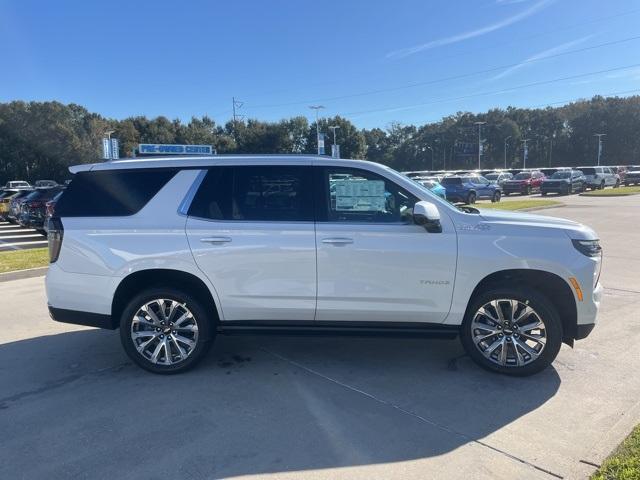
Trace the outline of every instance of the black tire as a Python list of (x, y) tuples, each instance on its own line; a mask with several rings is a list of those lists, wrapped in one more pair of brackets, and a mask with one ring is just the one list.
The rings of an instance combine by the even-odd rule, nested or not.
[[(199, 300), (188, 294), (177, 289), (168, 287), (159, 287), (146, 290), (137, 295), (129, 301), (120, 318), (120, 332), (121, 342), (125, 351), (134, 363), (148, 371), (160, 374), (172, 374), (184, 372), (194, 367), (206, 354), (215, 336), (214, 319), (208, 314), (206, 309)], [(174, 300), (188, 308), (191, 313), (198, 330), (197, 340), (194, 346), (186, 358), (169, 365), (154, 363), (138, 351), (131, 336), (133, 318), (140, 308), (156, 299)], [(174, 344), (168, 350), (176, 353)]]
[(467, 197), (467, 204), (475, 204), (477, 198), (475, 193), (474, 192), (470, 192)]
[(524, 195), (530, 195), (531, 193), (531, 187), (529, 186), (527, 186), (523, 194)]
[[(557, 310), (551, 302), (541, 293), (528, 287), (500, 287), (496, 286), (478, 294), (472, 299), (467, 309), (460, 333), (461, 342), (469, 356), (482, 367), (491, 371), (514, 376), (527, 376), (540, 372), (549, 366), (556, 357), (561, 347), (563, 334), (561, 321)], [(519, 301), (533, 308), (545, 325), (546, 343), (542, 352), (536, 359), (522, 366), (505, 366), (497, 364), (485, 357), (473, 341), (473, 335), (471, 325), (475, 313), (484, 305), (496, 299), (510, 299)]]
[(613, 188), (619, 188), (620, 186), (620, 180), (616, 180), (616, 182)]
[(599, 189), (602, 190), (605, 188), (605, 184), (604, 179), (600, 184)]
[(509, 196), (510, 192), (505, 192), (507, 191), (503, 192), (503, 195), (506, 196), (504, 197)]
[(500, 202), (501, 198), (501, 194), (500, 191), (495, 191), (497, 192), (494, 192), (492, 199), (491, 198), (492, 203)]
[(547, 194), (547, 192), (543, 191), (541, 191), (541, 196), (546, 196)]

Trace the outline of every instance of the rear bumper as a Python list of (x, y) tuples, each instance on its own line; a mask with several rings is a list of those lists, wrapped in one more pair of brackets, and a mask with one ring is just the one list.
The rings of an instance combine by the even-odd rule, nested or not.
[(110, 315), (101, 314), (56, 308), (50, 305), (48, 306), (50, 317), (54, 320), (60, 322), (87, 326), (113, 330), (117, 328), (117, 326)]
[(502, 188), (503, 193), (522, 193), (526, 192), (527, 188), (531, 188), (530, 187), (526, 185), (516, 186), (511, 186), (503, 185)]

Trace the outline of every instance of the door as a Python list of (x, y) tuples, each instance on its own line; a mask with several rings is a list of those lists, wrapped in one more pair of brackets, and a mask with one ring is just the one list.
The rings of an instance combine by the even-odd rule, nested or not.
[(454, 283), (457, 249), (454, 227), (446, 214), (441, 208), (443, 233), (429, 233), (422, 227), (414, 224), (411, 214), (413, 206), (418, 199), (392, 181), (368, 170), (337, 167), (316, 167), (318, 191), (316, 234), (318, 254), (318, 293), (316, 321), (390, 322), (415, 322), (442, 323), (449, 311)]
[(481, 176), (472, 177), (474, 178), (474, 184), (476, 188), (478, 193), (478, 197), (487, 198), (491, 198), (493, 193), (490, 182), (485, 178)]
[(260, 320), (314, 320), (316, 293), (316, 253), (313, 217), (312, 166), (231, 166), (213, 168), (208, 171), (190, 207), (186, 228), (190, 246), (198, 266), (210, 280), (217, 292), (225, 321)]

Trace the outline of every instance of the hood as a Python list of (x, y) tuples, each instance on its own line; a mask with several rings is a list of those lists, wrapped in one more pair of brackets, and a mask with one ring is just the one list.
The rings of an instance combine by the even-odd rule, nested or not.
[(520, 226), (538, 227), (564, 231), (566, 235), (573, 239), (594, 239), (598, 238), (595, 232), (590, 228), (577, 222), (561, 218), (533, 214), (514, 212), (485, 210), (479, 209), (481, 218), (485, 224), (489, 224), (512, 226)]

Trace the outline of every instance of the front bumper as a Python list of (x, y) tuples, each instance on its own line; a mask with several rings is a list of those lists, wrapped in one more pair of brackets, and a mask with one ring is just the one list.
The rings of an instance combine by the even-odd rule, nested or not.
[(525, 193), (529, 187), (529, 186), (525, 184), (519, 185), (508, 185), (506, 184), (502, 186), (502, 192), (507, 194), (514, 193)]
[(544, 185), (544, 183), (541, 187), (541, 192), (544, 193), (564, 193), (568, 191), (569, 187), (570, 186), (566, 184), (550, 185)]

